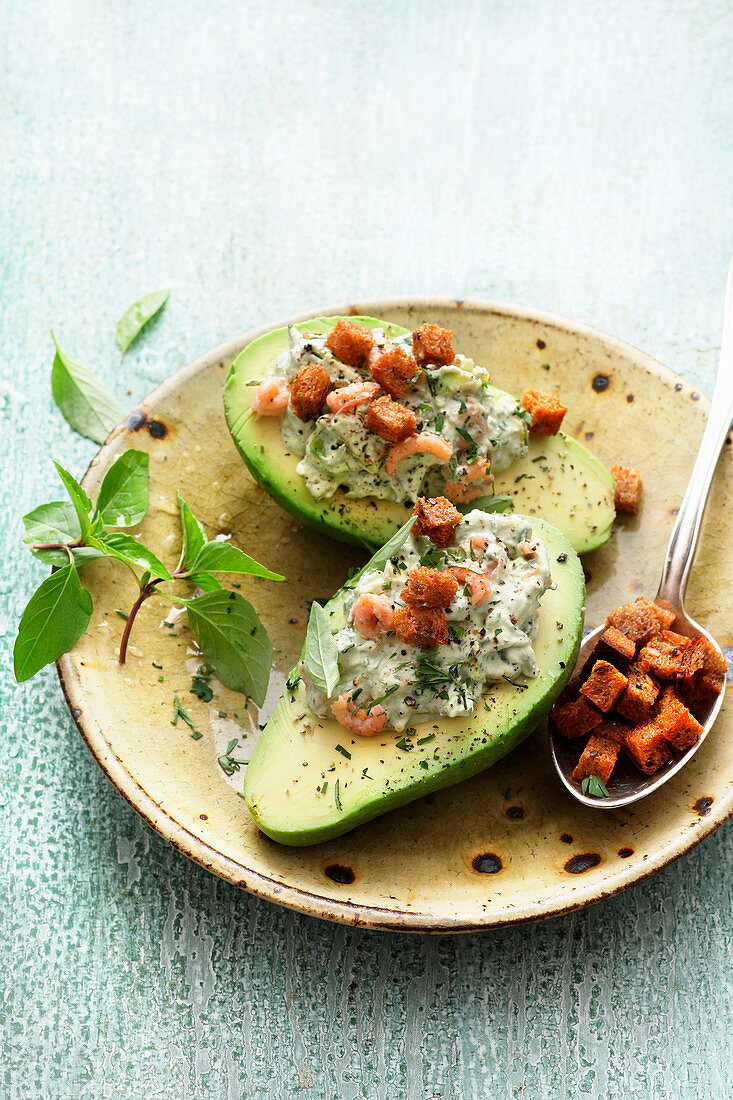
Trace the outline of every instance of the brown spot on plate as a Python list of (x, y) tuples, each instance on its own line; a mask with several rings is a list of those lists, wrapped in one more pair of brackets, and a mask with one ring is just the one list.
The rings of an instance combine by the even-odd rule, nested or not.
[(710, 808), (714, 801), (713, 796), (702, 796), (694, 803), (693, 808), (700, 816), (707, 816), (710, 812)]
[(675, 391), (678, 392), (682, 391), (683, 387), (682, 383), (679, 382), (675, 384)]
[(627, 399), (627, 403), (633, 403), (635, 399), (634, 394), (627, 394), (626, 401)]
[(623, 847), (618, 850), (618, 856), (624, 859), (629, 857), (634, 854), (634, 849), (627, 847)]
[(536, 344), (537, 348), (543, 351), (546, 347), (546, 343), (545, 341), (541, 339), (537, 339)]
[(594, 432), (592, 431), (585, 431), (584, 436), (585, 440), (589, 442), (590, 441), (594, 438)]
[(161, 439), (166, 438), (169, 433), (169, 429), (162, 421), (156, 420), (150, 420), (147, 425), (149, 434), (156, 439)]
[(355, 873), (350, 867), (339, 864), (330, 864), (324, 868), (324, 873), (326, 877), (339, 884), (348, 885), (353, 883), (356, 877)]
[(524, 818), (525, 812), (524, 808), (519, 805), (511, 805), (505, 809), (505, 816), (512, 820), (520, 820)]
[(597, 866), (601, 863), (601, 856), (597, 853), (579, 853), (570, 858), (564, 865), (565, 871), (571, 874), (581, 874)]
[(590, 571), (583, 566), (583, 572), (586, 584), (588, 584), (592, 578)]
[(477, 873), (484, 874), (495, 874), (501, 871), (503, 867), (501, 857), (494, 853), (483, 853), (474, 857), (472, 861), (472, 867)]
[(208, 820), (208, 815), (202, 812), (199, 816), (200, 820), (204, 821)]
[(693, 401), (699, 401), (700, 399), (700, 395), (697, 391), (693, 391), (690, 396)]
[(125, 418), (124, 423), (125, 427), (130, 431), (139, 431), (147, 422), (147, 415), (144, 411), (137, 409), (139, 410), (134, 410)]
[(567, 844), (571, 844), (573, 841), (573, 836), (568, 833), (561, 833), (560, 838), (561, 842)]
[(611, 380), (609, 376), (602, 373), (598, 373), (593, 378), (591, 382), (591, 386), (596, 393), (602, 393), (609, 389), (611, 384)]

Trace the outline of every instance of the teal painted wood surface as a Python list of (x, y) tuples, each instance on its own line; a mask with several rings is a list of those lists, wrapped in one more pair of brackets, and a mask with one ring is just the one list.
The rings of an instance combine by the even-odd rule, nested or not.
[[(277, 0), (267, 3), (191, 0), (113, 3), (0, 0), (0, 362), (2, 547), (0, 760), (2, 924), (0, 1094), (10, 1100), (32, 1098), (357, 1098), (728, 1097), (731, 1054), (731, 830), (725, 827), (681, 862), (622, 896), (562, 920), (457, 939), (422, 939), (353, 931), (293, 915), (238, 892), (187, 862), (146, 829), (98, 771), (75, 731), (51, 670), (21, 688), (9, 676), (15, 621), (40, 570), (19, 550), (19, 513), (56, 493), (50, 453), (80, 474), (95, 448), (71, 433), (51, 406), (51, 325), (64, 349), (95, 369), (132, 403), (181, 364), (234, 332), (286, 312), (353, 295), (432, 292), (508, 299), (574, 316), (637, 344), (706, 389), (716, 363), (725, 269), (733, 244), (733, 10), (724, 0), (585, 3)], [(121, 312), (142, 293), (165, 285), (173, 291), (166, 311), (120, 364), (113, 331)]]

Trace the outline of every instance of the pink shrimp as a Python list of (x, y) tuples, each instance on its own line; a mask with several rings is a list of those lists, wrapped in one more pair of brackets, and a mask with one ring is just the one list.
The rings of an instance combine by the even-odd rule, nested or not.
[(272, 377), (264, 380), (258, 387), (253, 397), (249, 410), (257, 416), (277, 416), (284, 412), (287, 407), (290, 396), (290, 391), (286, 378)]
[(382, 594), (377, 595), (363, 594), (356, 600), (353, 609), (353, 619), (355, 628), (366, 638), (375, 639), (386, 633), (393, 628), (394, 609), (388, 597)]
[(488, 493), (494, 477), (490, 474), (487, 460), (479, 459), (467, 466), (465, 474), (456, 481), (446, 480), (444, 488), (445, 495), (455, 503), (466, 503)]
[(375, 704), (368, 713), (366, 708), (362, 707), (356, 710), (353, 701), (342, 693), (331, 706), (332, 713), (338, 722), (353, 733), (366, 737), (375, 736), (385, 728), (387, 721), (387, 713), (381, 705)]
[(427, 453), (432, 454), (441, 461), (446, 463), (450, 460), (452, 453), (452, 448), (443, 438), (433, 433), (424, 433), (412, 436), (403, 442), (397, 444), (391, 448), (386, 458), (385, 467), (386, 472), (390, 477), (394, 476), (399, 462), (410, 455), (417, 453)]
[(530, 559), (534, 557), (538, 545), (525, 540), (520, 543), (519, 548), (522, 554), (525, 559)]
[(332, 390), (326, 397), (326, 402), (332, 413), (346, 413), (354, 411), (358, 406), (369, 401), (376, 396), (380, 389), (379, 384), (374, 382), (366, 382), (362, 383), (352, 383), (341, 388)]
[(468, 569), (461, 567), (451, 567), (447, 571), (453, 574), (460, 583), (467, 585), (470, 593), (471, 603), (475, 606), (480, 606), (489, 598), (491, 591), (491, 587), (487, 577), (478, 574)]

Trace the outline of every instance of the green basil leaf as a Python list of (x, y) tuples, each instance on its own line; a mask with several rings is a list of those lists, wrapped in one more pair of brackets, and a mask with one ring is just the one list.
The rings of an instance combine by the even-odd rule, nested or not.
[(173, 579), (169, 571), (153, 552), (130, 535), (119, 532), (113, 532), (91, 540), (91, 544), (102, 551), (106, 555), (149, 571), (153, 577), (169, 581)]
[(327, 610), (315, 601), (311, 606), (307, 630), (304, 655), (305, 671), (312, 684), (328, 697), (332, 695), (340, 677), (338, 661), (338, 649), (335, 637), (332, 631), (330, 617)]
[(128, 308), (118, 322), (116, 330), (116, 339), (123, 356), (148, 322), (165, 306), (170, 293), (169, 289), (147, 294)]
[(252, 575), (267, 579), (282, 581), (284, 577), (270, 570), (233, 545), (225, 542), (212, 541), (205, 544), (198, 553), (191, 568), (192, 572), (232, 573)]
[(243, 693), (259, 706), (263, 704), (267, 690), (272, 659), (272, 645), (264, 628), (251, 605), (237, 593), (222, 590), (210, 592), (186, 601), (189, 623), (200, 644), (204, 661), (212, 669), (215, 676), (227, 687)]
[(179, 491), (178, 498), (181, 527), (181, 556), (178, 567), (178, 571), (190, 571), (197, 556), (206, 543), (206, 535), (200, 522), (194, 515), (184, 498)]
[(78, 433), (101, 444), (115, 425), (123, 418), (123, 409), (113, 392), (90, 370), (66, 356), (61, 352), (52, 333), (56, 350), (51, 373), (51, 383), (53, 398), (67, 422)]
[[(69, 552), (62, 550), (36, 550), (31, 548), (31, 552), (37, 560), (50, 566), (61, 567), (69, 563)], [(93, 547), (85, 545), (70, 547), (70, 552), (77, 569), (89, 562), (104, 556), (101, 552)]]
[(132, 449), (122, 453), (108, 470), (103, 479), (96, 503), (95, 516), (100, 518), (104, 525), (118, 527), (133, 526), (141, 522), (148, 510), (148, 485), (149, 455), (143, 451)]
[(505, 512), (513, 507), (515, 502), (513, 496), (494, 494), (477, 498), (469, 502), (455, 505), (464, 515), (475, 509), (478, 509), (487, 513), (494, 513)]
[(14, 671), (17, 682), (22, 682), (30, 678), (47, 664), (54, 661), (73, 647), (87, 627), (92, 613), (92, 597), (80, 582), (75, 566), (71, 562), (48, 577), (33, 594), (22, 615), (14, 648)]
[(409, 536), (416, 519), (413, 514), (406, 522), (369, 560), (362, 569), (347, 581), (344, 587), (350, 588), (355, 586), (363, 575), (369, 572), (383, 570), (390, 558), (394, 556), (404, 544)]
[(223, 589), (223, 585), (210, 573), (203, 573), (199, 574), (190, 574), (187, 579), (193, 584), (196, 585), (204, 591), (218, 591)]
[(90, 528), (90, 516), (93, 507), (90, 499), (83, 488), (70, 473), (54, 461), (54, 465), (75, 509), (79, 521), (81, 537), (85, 537)]
[[(39, 543), (71, 543), (80, 539), (81, 531), (76, 509), (69, 501), (53, 501), (39, 506), (22, 517), (25, 530), (23, 537), (24, 544), (30, 547)], [(68, 563), (68, 555), (64, 555)]]

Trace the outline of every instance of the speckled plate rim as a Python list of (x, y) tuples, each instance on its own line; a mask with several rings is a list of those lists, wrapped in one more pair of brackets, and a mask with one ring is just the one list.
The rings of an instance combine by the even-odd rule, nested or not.
[[(548, 905), (540, 900), (518, 908), (510, 920), (487, 913), (484, 920), (468, 922), (459, 918), (437, 919), (429, 913), (410, 912), (338, 900), (280, 882), (224, 855), (187, 828), (161, 807), (120, 760), (87, 704), (72, 653), (56, 662), (60, 683), (72, 716), (87, 747), (110, 782), (145, 822), (178, 851), (228, 882), (266, 900), (315, 917), (375, 930), (441, 934), (470, 932), (547, 919), (569, 913), (608, 898), (667, 867), (707, 838), (733, 814), (733, 787), (729, 787), (694, 835), (673, 833), (668, 844), (659, 846), (643, 868), (622, 869), (607, 878), (600, 889), (597, 883), (576, 889), (566, 905)], [(458, 310), (468, 308), (589, 338), (613, 353), (621, 353), (636, 366), (666, 383), (681, 384), (684, 390), (698, 392), (688, 382), (639, 349), (593, 327), (549, 313), (494, 300), (396, 296), (349, 303), (343, 302), (301, 312), (249, 330), (223, 343), (178, 370), (138, 403), (143, 406), (155, 405), (185, 385), (187, 381), (216, 362), (235, 357), (245, 345), (275, 328), (317, 316), (348, 314), (378, 315), (388, 309)], [(83, 483), (100, 472), (116, 428), (88, 466)]]

